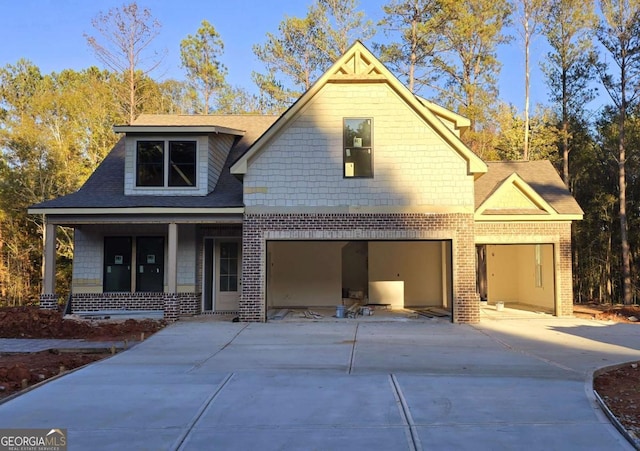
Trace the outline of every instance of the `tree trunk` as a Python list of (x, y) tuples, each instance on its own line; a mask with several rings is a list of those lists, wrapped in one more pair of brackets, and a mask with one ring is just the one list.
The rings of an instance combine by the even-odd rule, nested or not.
[(561, 78), (562, 76), (562, 138), (561, 142), (563, 161), (563, 180), (567, 188), (571, 190), (570, 186), (569, 169), (569, 129), (568, 106), (567, 81), (567, 72), (563, 67)]
[(419, 18), (417, 8), (416, 9), (412, 20), (411, 29), (411, 50), (409, 72), (409, 89), (411, 93), (414, 93), (415, 73), (415, 68), (417, 56), (416, 57), (417, 39), (417, 27)]
[(524, 30), (525, 40), (525, 96), (524, 129), (523, 156), (523, 160), (527, 161), (529, 158), (529, 139), (530, 117), (529, 107), (530, 101), (530, 39), (528, 21), (524, 21), (524, 25), (525, 31)]
[(619, 160), (618, 164), (619, 174), (619, 209), (622, 257), (621, 266), (623, 293), (623, 304), (630, 305), (633, 299), (631, 280), (630, 255), (630, 249), (628, 237), (628, 220), (626, 210), (626, 176), (625, 167), (626, 163), (625, 134), (625, 121), (626, 115), (624, 110), (620, 113), (619, 126)]

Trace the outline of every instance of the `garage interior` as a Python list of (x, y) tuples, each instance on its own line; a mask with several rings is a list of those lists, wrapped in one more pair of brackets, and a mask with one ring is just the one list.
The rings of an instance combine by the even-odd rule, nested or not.
[(349, 306), (356, 303), (396, 310), (410, 309), (428, 315), (430, 310), (446, 316), (450, 316), (452, 301), (452, 276), (451, 241), (390, 241), (357, 240), (353, 241), (267, 241), (267, 310), (271, 312), (281, 310), (335, 309), (339, 305)]
[(556, 314), (554, 244), (485, 244), (476, 246), (477, 278), (478, 291), (481, 301), (486, 301), (487, 305), (494, 308), (501, 303), (505, 308), (539, 313)]

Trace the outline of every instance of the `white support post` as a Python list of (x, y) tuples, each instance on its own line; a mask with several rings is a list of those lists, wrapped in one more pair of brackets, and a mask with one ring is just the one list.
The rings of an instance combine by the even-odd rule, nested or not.
[(56, 239), (57, 225), (46, 222), (45, 228), (44, 245), (44, 264), (43, 273), (42, 294), (50, 295), (55, 294), (56, 262)]
[(168, 225), (168, 282), (168, 292), (172, 294), (177, 293), (177, 260), (178, 238), (178, 226), (175, 222)]

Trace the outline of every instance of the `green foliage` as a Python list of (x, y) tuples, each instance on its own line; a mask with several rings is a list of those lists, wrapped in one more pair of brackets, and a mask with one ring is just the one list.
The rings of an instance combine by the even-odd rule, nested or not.
[(468, 133), (463, 137), (469, 147), (482, 157), (486, 151), (487, 145), (493, 138), (487, 126), (492, 120), (498, 100), (498, 92), (497, 81), (501, 66), (496, 54), (498, 45), (507, 43), (510, 39), (504, 32), (504, 27), (510, 23), (511, 6), (506, 0), (441, 0), (443, 12), (447, 18), (439, 33), (443, 50), (437, 53), (433, 59), (433, 67), (440, 73), (440, 77), (436, 82), (440, 101), (446, 106), (471, 120), (471, 127)]
[(203, 103), (198, 112), (206, 114), (211, 111), (211, 102), (213, 95), (221, 90), (225, 84), (226, 68), (219, 60), (224, 51), (224, 44), (220, 36), (212, 25), (208, 21), (204, 20), (195, 35), (189, 35), (180, 43), (181, 58), (182, 64), (186, 71), (190, 87), (199, 93), (199, 100)]
[(259, 102), (263, 112), (281, 112), (298, 99), (347, 48), (355, 39), (366, 40), (374, 34), (370, 21), (365, 21), (363, 12), (356, 11), (357, 0), (317, 0), (309, 8), (305, 18), (287, 17), (279, 24), (278, 34), (267, 33), (267, 43), (254, 45), (253, 52), (265, 66), (266, 73), (253, 72), (252, 77), (260, 91)]
[(380, 54), (380, 59), (402, 79), (406, 79), (409, 89), (413, 92), (420, 92), (421, 88), (433, 85), (439, 75), (431, 62), (435, 55), (444, 50), (442, 43), (438, 38), (440, 30), (447, 18), (443, 10), (440, 0), (393, 0), (383, 7), (385, 15), (380, 24), (385, 30), (385, 34), (393, 40), (388, 44), (378, 44), (374, 46)]
[(343, 55), (356, 40), (365, 41), (373, 37), (376, 32), (372, 22), (366, 19), (364, 12), (357, 10), (359, 4), (358, 0), (317, 0), (316, 5), (318, 12), (319, 27), (324, 31), (325, 35), (316, 37), (315, 44), (323, 54), (325, 59), (329, 64), (334, 62)]
[[(0, 287), (4, 286), (5, 296), (16, 303), (37, 298), (40, 277), (39, 264), (41, 253), (42, 218), (27, 215), (27, 208), (36, 203), (67, 194), (78, 189), (115, 143), (117, 138), (112, 130), (113, 124), (122, 121), (110, 91), (115, 79), (108, 73), (92, 68), (79, 72), (70, 70), (44, 75), (30, 62), (23, 60), (0, 68), (0, 106), (3, 112), (0, 122), (0, 210), (3, 220), (0, 224), (0, 236), (3, 264), (0, 268)], [(72, 254), (72, 242), (69, 233), (61, 230), (58, 240), (59, 257), (68, 261)]]
[[(287, 17), (280, 23), (278, 35), (267, 33), (267, 42), (263, 45), (255, 45), (253, 49), (256, 56), (264, 63), (268, 74), (254, 74), (254, 79), (263, 94), (273, 99), (277, 107), (284, 108), (294, 102), (320, 76), (326, 62), (318, 50), (316, 42), (319, 38), (325, 35), (320, 26), (319, 11), (315, 8), (310, 8), (305, 18)], [(275, 79), (277, 75), (284, 76), (293, 87), (288, 89)]]

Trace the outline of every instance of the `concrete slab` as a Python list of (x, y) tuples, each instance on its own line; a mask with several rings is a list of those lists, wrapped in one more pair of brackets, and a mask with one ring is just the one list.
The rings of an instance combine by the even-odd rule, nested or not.
[(213, 370), (236, 371), (261, 370), (291, 371), (296, 370), (312, 370), (338, 372), (349, 372), (352, 344), (304, 345), (237, 345), (233, 344), (218, 353), (200, 364), (194, 371), (199, 372), (207, 372)]
[(253, 427), (219, 427), (197, 428), (189, 436), (180, 449), (191, 450), (217, 449), (224, 450), (257, 450), (266, 451), (299, 450), (336, 450), (347, 449), (351, 451), (370, 451), (374, 450), (397, 451), (405, 451), (409, 449), (406, 436), (407, 432), (404, 427), (382, 427), (378, 426), (366, 427), (317, 426), (313, 427), (283, 427), (263, 429), (257, 429)]
[(309, 426), (358, 427), (403, 426), (403, 421), (387, 375), (373, 375), (353, 377), (337, 374), (316, 376), (312, 373), (302, 374), (236, 373), (200, 419), (197, 426), (204, 425), (251, 427), (262, 429), (270, 427), (302, 427)]
[[(119, 349), (125, 349), (125, 343), (116, 341), (89, 341), (81, 339), (16, 339), (0, 338), (0, 353), (11, 353), (34, 352), (38, 352), (51, 349), (109, 349), (113, 346)], [(126, 347), (130, 347), (136, 344), (136, 342), (129, 342)]]
[(580, 424), (565, 423), (543, 424), (522, 424), (511, 422), (503, 424), (455, 425), (431, 427), (416, 427), (423, 449), (428, 450), (442, 450), (475, 451), (479, 449), (485, 449), (509, 451), (525, 449), (529, 451), (537, 451), (560, 450), (564, 451), (607, 450), (618, 450), (633, 449), (620, 437), (614, 437), (602, 427)]
[[(517, 377), (479, 377), (470, 384), (470, 377), (445, 376), (426, 378), (413, 375), (400, 374), (396, 376), (402, 393), (410, 410), (414, 422), (417, 426), (458, 424), (499, 425), (512, 422), (516, 415), (519, 423), (527, 424), (576, 423), (580, 422), (588, 424), (597, 423), (597, 419), (585, 394), (583, 382), (529, 378)], [(562, 403), (558, 404), (558, 399), (562, 399)]]
[(586, 321), (554, 319), (489, 321), (471, 327), (436, 321), (351, 322), (285, 322), (266, 324), (248, 324), (212, 321), (187, 321), (174, 324), (127, 351), (43, 385), (0, 406), (0, 426), (27, 428), (56, 427), (69, 429), (69, 449), (341, 449), (614, 449), (631, 449), (598, 408), (590, 395), (590, 368), (640, 357), (640, 330)]

